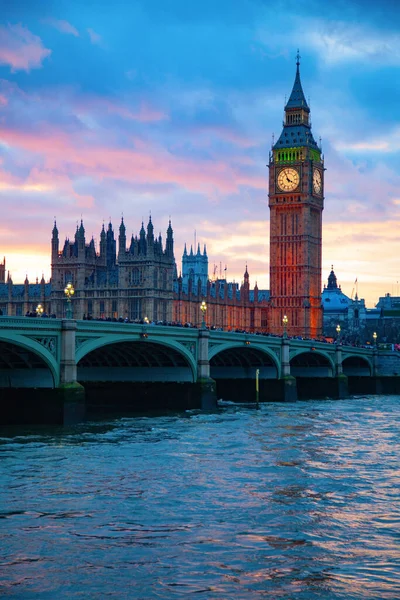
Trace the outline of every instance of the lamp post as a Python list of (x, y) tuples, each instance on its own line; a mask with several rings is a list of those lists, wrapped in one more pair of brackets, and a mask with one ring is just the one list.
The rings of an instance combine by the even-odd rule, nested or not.
[(283, 327), (283, 337), (286, 338), (287, 338), (287, 329), (288, 319), (287, 315), (284, 315), (282, 319)]
[(36, 308), (36, 313), (38, 317), (41, 317), (43, 315), (44, 309), (42, 305), (40, 304), (38, 304)]
[(67, 303), (66, 316), (67, 319), (72, 319), (72, 306), (71, 299), (75, 292), (73, 285), (70, 281), (66, 286), (64, 290), (64, 295), (65, 293)]
[(340, 338), (341, 327), (340, 324), (337, 324), (336, 328), (337, 336), (337, 342), (339, 342)]
[(206, 302), (203, 300), (200, 306), (200, 309), (202, 313), (202, 329), (204, 329), (206, 328), (205, 315), (207, 308)]
[(374, 342), (374, 346), (376, 349), (377, 343), (377, 337), (378, 337), (376, 332), (373, 332), (373, 337), (372, 335)]
[(143, 319), (143, 324), (144, 324), (141, 335), (141, 338), (145, 338), (144, 339), (148, 338), (147, 327), (148, 323), (149, 325), (149, 320), (147, 316), (146, 315)]

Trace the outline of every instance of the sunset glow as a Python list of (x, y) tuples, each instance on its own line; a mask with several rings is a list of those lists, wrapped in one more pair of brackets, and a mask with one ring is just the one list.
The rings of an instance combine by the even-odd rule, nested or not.
[(321, 136), (325, 162), (325, 209), (323, 215), (323, 285), (333, 264), (342, 291), (350, 296), (357, 278), (359, 295), (372, 307), (384, 293), (398, 294), (400, 275), (400, 171), (400, 129), (398, 119), (400, 43), (396, 27), (400, 14), (399, 3), (389, 2), (384, 11), (360, 1), (339, 2), (320, 13), (320, 3), (265, 3), (260, 0), (216, 3), (205, 0), (200, 7), (180, 2), (96, 3), (96, 8), (75, 1), (43, 2), (31, 11), (22, 3), (8, 3), (2, 10), (0, 25), (0, 199), (2, 210), (0, 230), (0, 258), (4, 255), (14, 283), (50, 276), (50, 242), (53, 220), (56, 216), (61, 242), (74, 235), (77, 221), (83, 219), (87, 237), (98, 241), (102, 224), (110, 218), (116, 230), (123, 214), (129, 236), (137, 233), (151, 211), (154, 224), (164, 237), (171, 216), (178, 269), (185, 242), (207, 244), (211, 274), (226, 270), (229, 279), (241, 282), (247, 262), (252, 285), (269, 289), (269, 258), (268, 157), (272, 141), (281, 131), (285, 97), (293, 86), (296, 51), (300, 48), (303, 89), (310, 102), (314, 137)]

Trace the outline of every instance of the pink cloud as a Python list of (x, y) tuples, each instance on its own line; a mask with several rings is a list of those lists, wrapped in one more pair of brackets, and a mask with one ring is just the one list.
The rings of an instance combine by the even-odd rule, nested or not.
[(102, 41), (102, 37), (91, 28), (88, 28), (87, 31), (88, 32), (91, 43), (94, 44), (101, 45)]
[(62, 20), (51, 18), (47, 18), (43, 22), (63, 33), (70, 34), (76, 37), (79, 37), (79, 33), (77, 29), (71, 24), (67, 20)]
[(2, 94), (0, 94), (0, 106), (6, 106), (8, 103), (8, 101), (6, 97)]
[(0, 64), (11, 65), (12, 71), (23, 70), (28, 72), (33, 68), (41, 68), (43, 60), (51, 54), (51, 50), (44, 47), (40, 38), (32, 33), (20, 24), (13, 25), (9, 24), (6, 26), (0, 24)]
[(136, 140), (132, 140), (132, 146), (127, 148), (97, 145), (95, 138), (90, 139), (88, 135), (70, 134), (57, 130), (42, 131), (38, 134), (0, 127), (0, 138), (10, 146), (44, 156), (44, 169), (73, 176), (88, 176), (100, 181), (104, 179), (114, 179), (143, 184), (156, 182), (173, 184), (194, 192), (219, 193), (235, 193), (241, 185), (264, 189), (266, 184), (264, 178), (241, 173), (238, 167), (234, 168), (221, 160), (200, 161), (193, 159), (174, 156), (163, 148)]

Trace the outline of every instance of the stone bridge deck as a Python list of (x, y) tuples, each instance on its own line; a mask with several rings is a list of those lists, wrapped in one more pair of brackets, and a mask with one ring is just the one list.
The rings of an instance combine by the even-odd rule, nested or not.
[[(86, 387), (99, 382), (118, 383), (178, 383), (198, 387), (201, 405), (208, 406), (216, 396), (216, 385), (230, 396), (233, 392), (228, 382), (235, 381), (235, 388), (244, 390), (248, 382), (259, 378), (264, 395), (268, 400), (267, 388), (275, 391), (272, 399), (296, 399), (296, 387), (308, 380), (316, 380), (321, 388), (323, 381), (331, 380), (327, 390), (335, 396), (343, 396), (347, 389), (346, 378), (363, 378), (371, 381), (381, 376), (390, 377), (400, 373), (400, 356), (398, 352), (385, 357), (374, 348), (361, 348), (331, 344), (310, 340), (291, 339), (260, 335), (190, 328), (100, 321), (83, 321), (19, 317), (0, 317), (0, 388), (4, 390), (16, 388), (40, 388), (76, 391), (81, 383)], [(268, 379), (268, 386), (261, 384)], [(376, 390), (370, 385), (371, 392)]]

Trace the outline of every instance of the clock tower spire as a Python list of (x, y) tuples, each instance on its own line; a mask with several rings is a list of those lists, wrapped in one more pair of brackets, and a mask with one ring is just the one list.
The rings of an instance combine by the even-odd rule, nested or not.
[(298, 335), (315, 338), (322, 334), (321, 281), (322, 216), (324, 203), (323, 190), (324, 166), (320, 148), (315, 141), (311, 130), (310, 111), (302, 87), (300, 76), (300, 55), (297, 51), (295, 81), (289, 98), (285, 106), (285, 118), (281, 135), (273, 146), (269, 159), (270, 253), (270, 299), (271, 305), (269, 330), (280, 335), (283, 331), (282, 319), (285, 314), (288, 318), (287, 330), (290, 335)]

